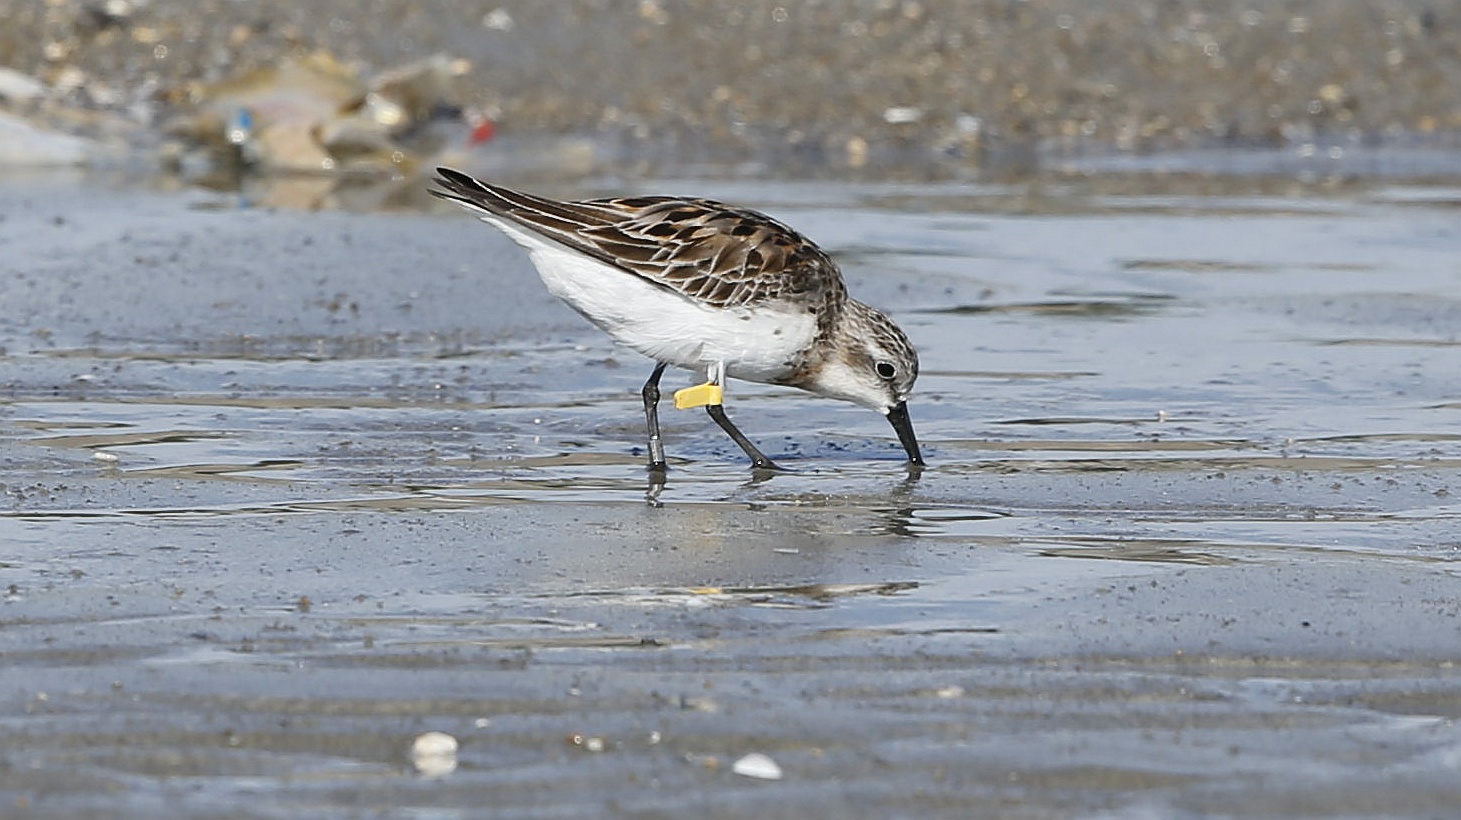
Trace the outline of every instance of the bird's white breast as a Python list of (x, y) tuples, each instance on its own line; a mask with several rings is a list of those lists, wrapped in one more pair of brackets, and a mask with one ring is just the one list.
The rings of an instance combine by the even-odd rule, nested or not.
[(500, 218), (485, 218), (526, 249), (549, 291), (559, 297), (617, 341), (656, 360), (698, 371), (717, 361), (725, 363), (728, 376), (758, 382), (774, 381), (789, 374), (797, 356), (811, 344), (817, 331), (816, 316), (788, 305), (785, 310), (763, 305), (750, 308), (721, 308), (704, 304), (551, 241)]

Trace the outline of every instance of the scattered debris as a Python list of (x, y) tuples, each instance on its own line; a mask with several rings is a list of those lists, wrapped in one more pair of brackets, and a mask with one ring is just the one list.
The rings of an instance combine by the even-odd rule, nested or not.
[(581, 748), (586, 751), (596, 753), (604, 752), (607, 747), (606, 741), (603, 737), (595, 736), (588, 736), (578, 733), (569, 736), (567, 740), (570, 745)]
[(187, 152), (200, 147), (214, 155), (215, 162), (240, 164), (264, 173), (409, 173), (444, 147), (448, 137), (431, 127), (443, 121), (455, 125), (459, 142), (490, 138), (493, 132), (449, 101), (453, 81), (471, 70), (468, 61), (439, 54), (388, 70), (368, 79), (327, 52), (314, 52), (218, 82), (191, 84), (179, 104), (188, 110), (168, 122), (167, 133), (185, 142), (174, 161), (184, 165)]
[[(472, 66), (466, 60), (438, 54), (366, 77), (359, 68), (320, 50), (214, 82), (193, 82), (151, 92), (127, 108), (125, 94), (74, 66), (68, 66), (43, 79), (0, 66), (0, 166), (93, 166), (103, 164), (133, 164), (151, 156), (164, 167), (193, 177), (247, 170), (264, 175), (405, 177), (446, 158), (444, 154), (486, 142), (497, 136), (492, 119), (453, 102), (455, 87)], [(151, 126), (159, 104), (166, 112), (160, 141)]]

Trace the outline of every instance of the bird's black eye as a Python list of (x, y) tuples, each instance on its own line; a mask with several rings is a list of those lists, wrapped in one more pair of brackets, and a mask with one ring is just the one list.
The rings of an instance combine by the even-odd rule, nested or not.
[(893, 379), (897, 374), (897, 368), (892, 364), (885, 361), (880, 361), (875, 364), (875, 369), (878, 375), (885, 379)]

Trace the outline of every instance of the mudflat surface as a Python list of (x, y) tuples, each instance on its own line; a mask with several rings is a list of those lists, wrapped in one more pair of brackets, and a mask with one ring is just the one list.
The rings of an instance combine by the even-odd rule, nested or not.
[[(774, 387), (734, 384), (727, 406), (744, 431), (795, 472), (753, 482), (739, 452), (702, 414), (664, 411), (673, 470), (663, 489), (646, 484), (638, 388), (650, 368), (550, 298), (515, 245), (460, 212), (306, 213), (252, 209), (225, 195), (156, 193), (94, 177), (12, 174), (0, 188), (0, 624), (0, 812), (9, 817), (580, 817), (585, 816), (1442, 817), (1461, 801), (1461, 616), (1456, 495), (1461, 472), (1457, 187), (1086, 175), (1008, 185), (661, 181), (561, 184), (552, 194), (695, 193), (757, 206), (806, 231), (840, 260), (855, 295), (891, 311), (921, 349), (924, 372), (911, 410), (931, 467), (910, 477), (886, 422), (864, 410)], [(455, 772), (428, 777), (408, 757), (413, 737), (431, 729), (460, 739)], [(732, 763), (751, 751), (772, 756), (785, 776), (767, 782), (733, 774)]]

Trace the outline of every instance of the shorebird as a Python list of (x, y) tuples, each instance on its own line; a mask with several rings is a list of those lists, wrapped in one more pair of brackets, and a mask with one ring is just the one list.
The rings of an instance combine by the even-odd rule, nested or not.
[(837, 265), (818, 246), (791, 228), (759, 212), (702, 199), (654, 196), (558, 201), (502, 187), (443, 167), (431, 193), (467, 208), (523, 246), (548, 289), (616, 341), (657, 361), (641, 392), (648, 431), (648, 469), (664, 472), (666, 461), (658, 417), (661, 377), (670, 364), (705, 374), (706, 383), (675, 392), (676, 408), (703, 407), (761, 471), (780, 469), (729, 420), (722, 405), (725, 378), (790, 386), (868, 407), (887, 417), (914, 468), (924, 464), (906, 405), (918, 373), (918, 355), (904, 333), (885, 314), (849, 296)]

